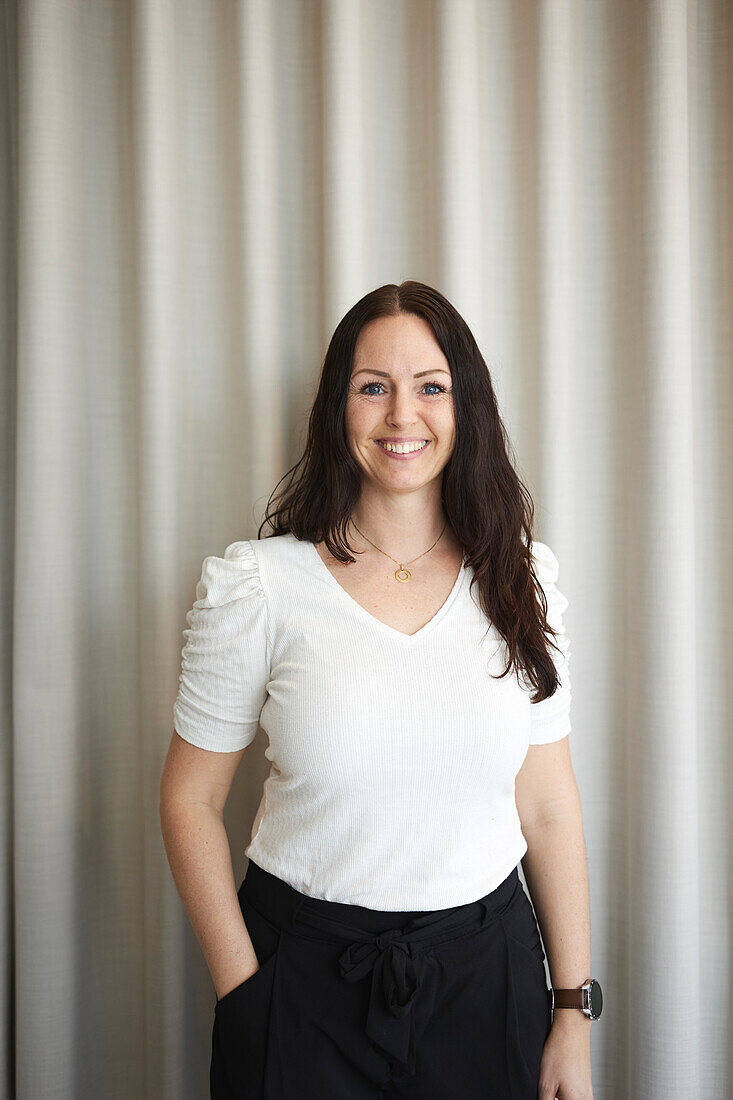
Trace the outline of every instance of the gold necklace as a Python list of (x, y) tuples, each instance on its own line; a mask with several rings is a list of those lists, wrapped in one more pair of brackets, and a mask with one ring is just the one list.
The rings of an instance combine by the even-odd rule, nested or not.
[[(406, 569), (404, 564), (395, 559), (373, 543), (360, 530), (352, 518), (351, 522), (363, 538), (382, 553), (389, 557), (399, 565), (399, 569), (394, 574), (397, 581), (404, 582), (411, 580), (411, 572)], [(441, 538), (447, 526), (447, 519), (442, 531), (431, 547), (416, 558), (405, 564), (410, 564), (421, 557), (430, 552)]]

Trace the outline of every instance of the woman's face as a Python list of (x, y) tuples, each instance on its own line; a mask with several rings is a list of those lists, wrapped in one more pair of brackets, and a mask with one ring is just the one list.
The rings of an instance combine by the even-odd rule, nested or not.
[[(427, 322), (411, 313), (374, 319), (362, 328), (357, 341), (346, 409), (346, 432), (351, 451), (366, 477), (386, 490), (411, 490), (421, 488), (440, 476), (453, 451), (455, 439), (455, 425), (450, 367)], [(386, 441), (408, 441), (421, 449), (408, 454), (391, 453), (381, 444)]]

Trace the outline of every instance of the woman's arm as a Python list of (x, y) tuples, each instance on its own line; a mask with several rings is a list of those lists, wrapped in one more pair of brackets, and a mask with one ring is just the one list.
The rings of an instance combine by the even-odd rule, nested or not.
[[(563, 815), (522, 828), (529, 848), (521, 863), (544, 942), (553, 988), (578, 988), (591, 976), (589, 898), (587, 860), (582, 822), (582, 813), (579, 800), (574, 808), (567, 808)], [(553, 1027), (569, 1028), (590, 1034), (591, 1020), (578, 1009), (557, 1009), (554, 1015)]]
[(223, 811), (232, 781), (245, 750), (231, 753), (210, 752), (191, 745), (174, 732), (162, 776), (160, 788), (160, 819), (164, 844), (176, 887), (202, 950), (219, 999), (250, 977), (260, 967), (239, 905)]
[[(553, 988), (578, 988), (590, 975), (590, 933), (587, 861), (583, 832), (581, 803), (566, 736), (555, 742), (531, 745), (515, 781), (515, 793), (517, 809), (528, 850), (522, 860), (522, 866), (545, 946)], [(557, 1009), (553, 1022), (588, 1032), (592, 1021), (578, 1009)]]

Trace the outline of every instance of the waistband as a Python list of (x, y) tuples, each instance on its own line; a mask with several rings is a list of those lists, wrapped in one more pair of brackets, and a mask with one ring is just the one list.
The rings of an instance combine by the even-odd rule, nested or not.
[(250, 860), (239, 892), (269, 922), (292, 935), (308, 939), (348, 945), (339, 958), (339, 970), (346, 981), (355, 982), (372, 973), (371, 993), (365, 1029), (370, 1038), (414, 1073), (415, 1053), (413, 1008), (423, 980), (426, 949), (474, 934), (495, 920), (508, 909), (521, 885), (517, 867), (492, 891), (475, 901), (439, 910), (413, 911), (381, 911), (307, 896)]
[[(356, 939), (364, 942), (376, 937), (395, 933), (415, 944), (434, 946), (453, 938), (456, 931), (470, 934), (504, 911), (511, 902), (520, 883), (517, 866), (494, 890), (475, 901), (437, 910), (385, 911), (308, 896), (250, 860), (239, 892), (255, 909), (272, 924), (292, 934), (328, 942)], [(307, 929), (321, 934), (308, 934)]]

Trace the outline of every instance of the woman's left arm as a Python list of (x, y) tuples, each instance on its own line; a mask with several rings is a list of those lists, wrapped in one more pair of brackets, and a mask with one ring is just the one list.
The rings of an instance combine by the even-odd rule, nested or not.
[[(575, 787), (576, 797), (567, 800), (550, 815), (521, 826), (529, 849), (522, 860), (522, 867), (544, 943), (553, 988), (578, 988), (590, 977), (590, 928), (587, 862), (580, 801)], [(543, 1051), (538, 1100), (593, 1100), (591, 1077), (590, 1033), (593, 1022), (580, 1009), (555, 1009), (553, 1023)]]

